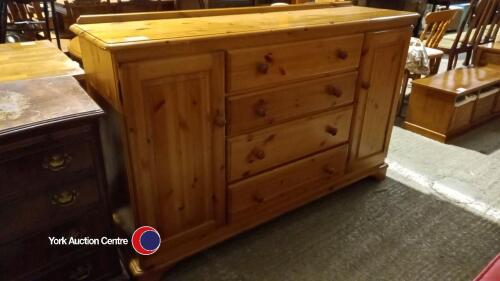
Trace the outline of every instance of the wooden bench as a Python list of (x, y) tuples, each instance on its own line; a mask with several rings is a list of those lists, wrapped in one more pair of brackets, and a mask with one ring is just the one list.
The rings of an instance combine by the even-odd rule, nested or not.
[(488, 67), (461, 69), (457, 69), (430, 77), (414, 81), (407, 116), (404, 125), (406, 129), (444, 143), (452, 137), (462, 133), (492, 118), (500, 115), (500, 65), (489, 65)]

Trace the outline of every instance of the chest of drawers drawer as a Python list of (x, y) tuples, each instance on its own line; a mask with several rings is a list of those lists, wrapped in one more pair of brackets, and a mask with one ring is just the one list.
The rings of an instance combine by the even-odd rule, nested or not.
[(0, 230), (0, 243), (13, 239), (30, 231), (34, 231), (45, 226), (48, 223), (54, 224), (62, 221), (69, 216), (81, 213), (92, 204), (97, 203), (100, 199), (97, 182), (93, 179), (75, 183), (57, 186), (35, 193), (31, 196), (27, 196), (4, 204), (0, 207), (0, 219), (3, 223), (3, 227)]
[(3, 154), (3, 158), (0, 164), (0, 199), (14, 196), (16, 194), (31, 192), (46, 186), (62, 184), (63, 181), (73, 180), (87, 176), (95, 171), (93, 160), (92, 142), (88, 141), (83, 141), (87, 138), (81, 134), (77, 143), (74, 138), (60, 140), (56, 145), (52, 144), (48, 149), (45, 142), (21, 151), (16, 150), (15, 153)]
[(0, 280), (9, 280), (15, 277), (20, 277), (28, 273), (26, 272), (20, 272), (17, 267), (12, 267), (13, 264), (23, 264), (24, 267), (34, 269), (42, 269), (50, 263), (55, 262), (64, 262), (68, 255), (87, 250), (91, 247), (80, 246), (58, 245), (50, 245), (48, 237), (64, 237), (68, 238), (100, 237), (106, 235), (106, 221), (102, 213), (98, 212), (93, 212), (77, 219), (57, 226), (47, 231), (38, 232), (20, 240), (3, 244), (0, 244)]
[(238, 91), (272, 85), (277, 83), (290, 81), (306, 77), (340, 71), (345, 71), (355, 69), (359, 64), (363, 39), (363, 34), (355, 35), (285, 44), (279, 45), (273, 45), (255, 48), (232, 50), (228, 51), (228, 61), (227, 65), (228, 87), (229, 92), (233, 92)]
[(352, 112), (352, 107), (348, 106), (334, 111), (327, 112), (261, 130), (257, 132), (230, 138), (228, 142), (229, 174), (229, 182), (250, 176), (270, 168), (283, 164), (348, 141)]
[(355, 85), (357, 77), (357, 72), (352, 72), (345, 74), (317, 79), (309, 81), (297, 83), (286, 86), (275, 88), (246, 95), (234, 96), (228, 99), (229, 126), (230, 134), (234, 135), (259, 128), (313, 113), (333, 109), (336, 107), (352, 103), (354, 96)]
[(286, 201), (286, 196), (298, 189), (304, 188), (303, 192), (308, 192), (315, 188), (319, 188), (326, 184), (332, 183), (338, 178), (344, 174), (347, 157), (348, 145), (344, 145), (329, 150), (267, 172), (242, 181), (229, 186), (228, 202), (229, 220), (237, 219), (245, 214), (250, 215), (259, 210), (267, 209), (279, 206), (279, 201)]

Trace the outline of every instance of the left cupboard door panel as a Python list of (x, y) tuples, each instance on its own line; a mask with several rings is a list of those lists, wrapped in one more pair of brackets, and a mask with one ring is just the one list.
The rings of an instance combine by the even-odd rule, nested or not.
[(165, 242), (176, 243), (207, 232), (225, 222), (225, 152), (224, 79), (224, 57), (222, 53), (216, 53), (185, 57), (123, 64), (120, 68), (120, 78), (122, 90), (125, 121), (127, 127), (130, 183), (133, 196), (132, 200), (136, 219), (136, 225), (150, 225), (156, 227)]

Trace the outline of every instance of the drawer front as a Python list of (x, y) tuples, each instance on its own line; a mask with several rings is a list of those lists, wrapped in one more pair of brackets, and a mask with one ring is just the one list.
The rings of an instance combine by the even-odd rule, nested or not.
[(472, 121), (474, 122), (478, 122), (482, 120), (490, 118), (492, 114), (494, 105), (496, 99), (496, 95), (497, 89), (492, 89), (494, 90), (489, 91), (489, 93), (479, 94), (478, 97), (474, 111)]
[(40, 151), (33, 147), (27, 151), (19, 153), (21, 157), (8, 159), (0, 163), (0, 199), (6, 197), (51, 185), (55, 185), (65, 181), (86, 177), (95, 171), (92, 155), (91, 142), (80, 141), (76, 144), (72, 143), (58, 145), (49, 149)]
[(228, 109), (230, 122), (229, 127), (231, 135), (236, 135), (240, 133), (253, 130), (259, 128), (316, 112), (330, 110), (339, 106), (348, 104), (353, 102), (357, 73), (353, 72), (336, 76), (317, 79), (311, 81), (299, 83), (247, 95), (233, 96), (228, 99)]
[(102, 250), (73, 261), (66, 265), (48, 274), (44, 277), (36, 279), (40, 281), (89, 281), (110, 280), (110, 277), (118, 275), (120, 273), (120, 269), (118, 261), (118, 257), (112, 249), (107, 250)]
[(497, 95), (497, 99), (494, 107), (493, 110), (494, 113), (500, 113), (500, 91)]
[(28, 232), (36, 231), (50, 224), (55, 224), (60, 221), (66, 220), (70, 216), (82, 213), (91, 205), (99, 201), (98, 184), (93, 180), (86, 180), (86, 181), (70, 184), (60, 187), (55, 187), (43, 192), (39, 192), (29, 196), (8, 202), (0, 207), (0, 219), (3, 223), (3, 227), (0, 230), (0, 244), (24, 234)]
[(229, 219), (234, 220), (246, 214), (251, 214), (262, 209), (269, 208), (274, 208), (281, 201), (286, 201), (286, 195), (299, 189), (303, 188), (304, 192), (313, 191), (312, 189), (321, 187), (328, 183), (332, 183), (344, 174), (347, 157), (348, 146), (344, 145), (301, 160), (242, 181), (229, 186), (228, 201)]
[(343, 71), (356, 68), (359, 64), (362, 44), (363, 42), (363, 34), (347, 36), (325, 39), (308, 41), (286, 44), (235, 50), (228, 51), (228, 90), (231, 92), (265, 86), (310, 76), (324, 74), (336, 71)]
[[(0, 245), (0, 279), (5, 280), (9, 280), (13, 278), (31, 274), (41, 269), (54, 262), (65, 262), (68, 254), (82, 251), (92, 246), (51, 246), (47, 237), (68, 237), (80, 238), (89, 237), (100, 237), (107, 234), (105, 231), (107, 222), (105, 217), (100, 213), (93, 213), (83, 217), (56, 227), (48, 231), (43, 231), (28, 237), (25, 239)], [(22, 264), (24, 267), (15, 267), (14, 264)]]
[(352, 106), (347, 107), (279, 125), (249, 134), (236, 137), (230, 138), (228, 142), (229, 172), (229, 180), (233, 181), (250, 176), (263, 171), (314, 153), (319, 151), (324, 150), (348, 141), (352, 112)]

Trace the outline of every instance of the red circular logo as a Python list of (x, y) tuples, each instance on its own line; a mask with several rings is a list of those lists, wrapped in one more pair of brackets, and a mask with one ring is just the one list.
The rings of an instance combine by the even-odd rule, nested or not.
[(141, 226), (135, 230), (132, 236), (131, 240), (133, 249), (138, 253), (142, 255), (150, 255), (156, 252), (159, 248), (161, 243), (161, 239), (160, 235), (156, 229), (150, 226)]

